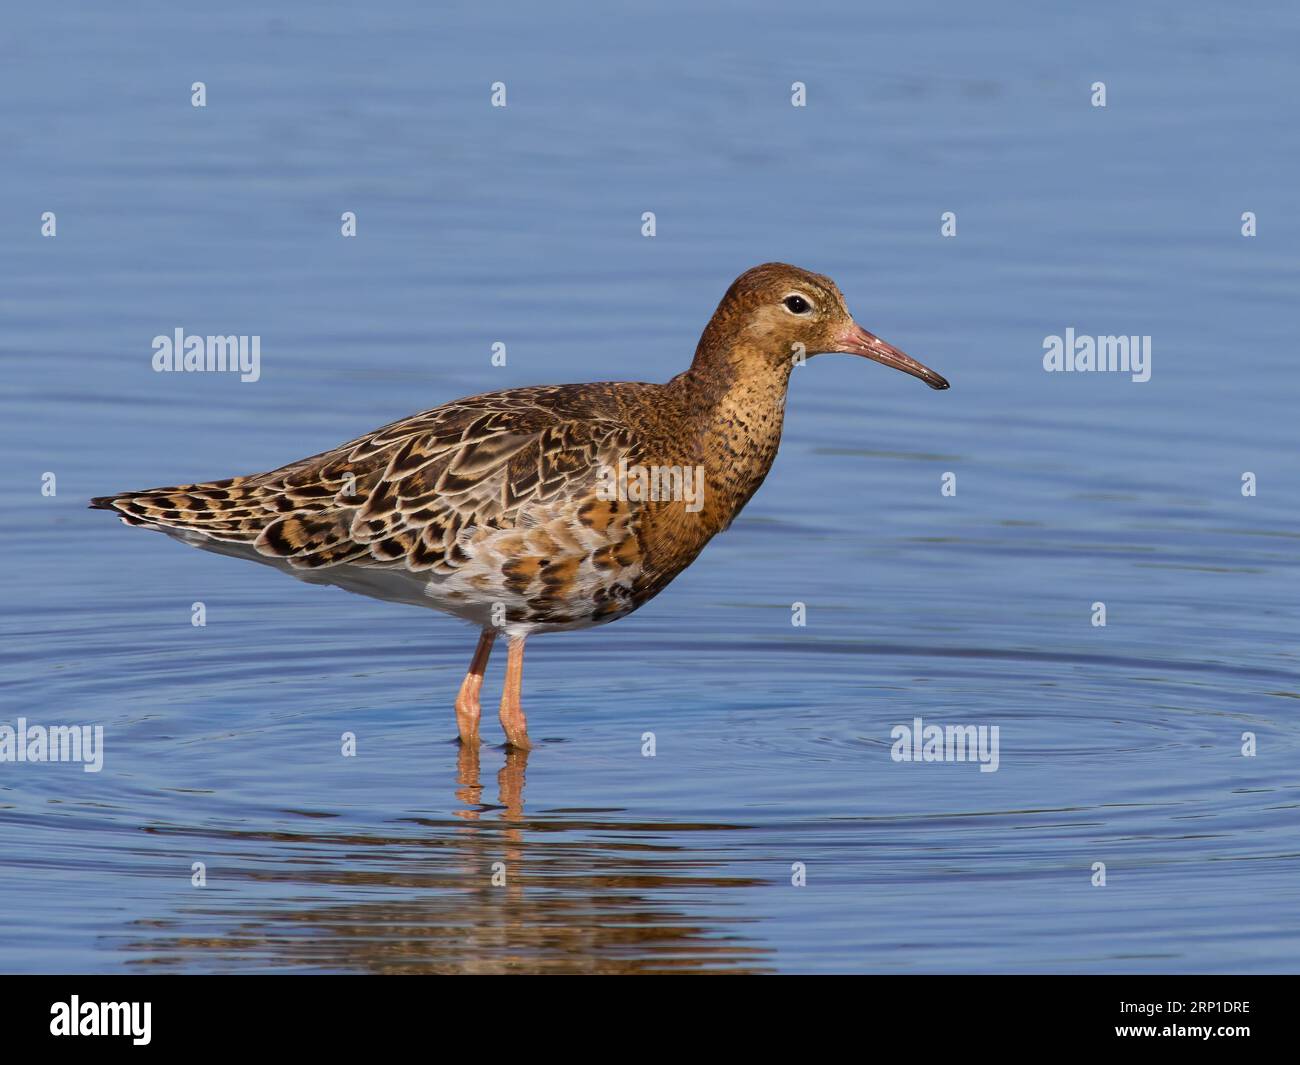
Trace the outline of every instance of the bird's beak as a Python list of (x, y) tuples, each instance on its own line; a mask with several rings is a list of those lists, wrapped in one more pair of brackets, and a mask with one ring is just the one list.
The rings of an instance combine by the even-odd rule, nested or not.
[(860, 355), (919, 378), (936, 390), (948, 389), (950, 383), (939, 374), (854, 323), (851, 328), (839, 337), (837, 351)]

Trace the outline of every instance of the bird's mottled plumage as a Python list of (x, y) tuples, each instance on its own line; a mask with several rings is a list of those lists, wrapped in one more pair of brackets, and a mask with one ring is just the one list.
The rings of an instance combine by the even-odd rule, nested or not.
[(597, 498), (597, 469), (637, 460), (648, 442), (653, 447), (655, 426), (640, 426), (636, 415), (655, 386), (593, 384), (516, 389), (464, 399), (403, 419), (329, 451), (266, 473), (207, 483), (126, 493), (93, 501), (94, 505), (116, 509), (127, 523), (158, 529), (197, 546), (268, 562), (307, 579), (446, 610), (487, 625), (492, 604), (502, 603), (507, 628), (555, 628), (606, 621), (627, 612), (654, 582), (646, 566), (638, 504)]
[[(116, 511), (124, 522), (161, 531), (199, 547), (274, 565), (302, 579), (392, 600), (434, 607), (521, 638), (533, 632), (589, 626), (621, 618), (662, 590), (743, 507), (767, 474), (779, 446), (789, 375), (796, 355), (841, 350), (863, 354), (947, 388), (941, 378), (856, 327), (831, 279), (782, 264), (767, 264), (742, 274), (727, 292), (701, 338), (692, 367), (665, 384), (619, 382), (519, 388), (461, 399), (392, 423), (324, 453), (263, 473), (204, 483), (120, 493), (93, 500), (91, 506)], [(701, 469), (704, 505), (692, 509), (685, 499), (606, 498), (600, 472), (626, 467)]]

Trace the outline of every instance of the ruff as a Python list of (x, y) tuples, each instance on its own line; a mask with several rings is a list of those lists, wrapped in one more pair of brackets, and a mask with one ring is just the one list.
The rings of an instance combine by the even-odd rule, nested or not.
[[(619, 382), (521, 388), (465, 398), (403, 419), (328, 451), (266, 473), (99, 497), (90, 505), (114, 511), (127, 523), (161, 531), (192, 545), (276, 566), (300, 579), (452, 613), (483, 629), (456, 706), (461, 741), (477, 744), (483, 674), (497, 632), (510, 638), (501, 720), (511, 746), (529, 747), (520, 697), (524, 640), (533, 633), (589, 627), (621, 618), (660, 593), (741, 510), (767, 475), (779, 447), (789, 375), (798, 358), (825, 352), (855, 353), (915, 375), (937, 390), (949, 387), (943, 378), (856, 325), (831, 279), (783, 264), (767, 264), (747, 271), (732, 284), (704, 331), (689, 369), (665, 384)], [(699, 489), (677, 492), (609, 491), (620, 470), (680, 471), (674, 483)]]

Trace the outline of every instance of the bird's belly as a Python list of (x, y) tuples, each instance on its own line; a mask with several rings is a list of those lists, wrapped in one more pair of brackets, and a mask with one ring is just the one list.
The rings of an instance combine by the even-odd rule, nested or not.
[(598, 546), (571, 536), (561, 536), (554, 522), (550, 526), (494, 531), (472, 539), (463, 547), (468, 560), (450, 572), (429, 576), (424, 593), (434, 607), (517, 635), (584, 628), (606, 623), (631, 613), (643, 600), (636, 596), (642, 561), (628, 539), (621, 555), (618, 544)]
[(401, 563), (390, 565), (343, 563), (317, 568), (294, 567), (290, 559), (266, 555), (248, 544), (225, 542), (173, 530), (163, 530), (192, 546), (269, 565), (306, 583), (336, 587), (366, 597), (442, 611), (480, 627), (496, 627), (511, 635), (579, 629), (607, 623), (630, 613), (649, 597), (636, 594), (641, 573), (640, 556), (624, 540), (592, 550), (589, 543), (578, 548), (558, 543), (553, 525), (549, 533), (541, 526), (525, 530), (485, 530), (463, 543), (466, 561), (452, 570), (414, 570)]

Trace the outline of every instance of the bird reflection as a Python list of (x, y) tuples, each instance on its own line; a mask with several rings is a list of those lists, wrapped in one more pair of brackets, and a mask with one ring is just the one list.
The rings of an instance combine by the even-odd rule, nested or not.
[[(621, 821), (618, 810), (525, 812), (524, 793), (529, 751), (464, 745), (458, 751), (450, 816), (409, 819), (395, 832), (323, 831), (318, 819), (310, 830), (260, 831), (166, 826), (154, 831), (200, 837), (205, 850), (226, 852), (217, 861), (237, 895), (204, 895), (171, 918), (137, 923), (127, 946), (146, 965), (190, 967), (207, 971), (253, 970), (270, 967), (349, 972), (509, 973), (514, 972), (633, 973), (685, 971), (764, 971), (768, 950), (751, 937), (753, 920), (735, 915), (735, 892), (767, 882), (731, 872), (727, 860), (742, 825)], [(482, 760), (503, 757), (496, 775), (496, 803), (484, 802)], [(255, 891), (241, 892), (239, 880), (255, 882)], [(278, 887), (278, 902), (264, 901)]]

